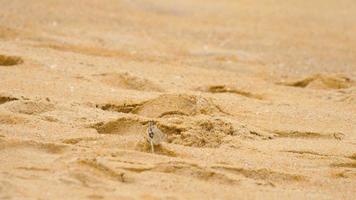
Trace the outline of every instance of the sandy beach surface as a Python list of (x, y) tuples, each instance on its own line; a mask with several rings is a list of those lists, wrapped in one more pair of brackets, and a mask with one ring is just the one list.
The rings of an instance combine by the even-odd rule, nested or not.
[[(206, 199), (356, 199), (356, 2), (352, 0), (266, 0), (260, 1), (238, 0), (183, 0), (177, 1), (147, 0), (0, 0), (0, 199), (140, 199), (151, 200), (160, 199), (175, 200)], [(149, 121), (153, 121), (166, 137), (153, 154), (145, 138)]]

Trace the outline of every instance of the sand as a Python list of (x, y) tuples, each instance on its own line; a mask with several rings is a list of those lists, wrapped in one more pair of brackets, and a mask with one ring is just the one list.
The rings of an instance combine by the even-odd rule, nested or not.
[[(233, 0), (212, 1), (114, 0), (13, 0), (0, 2), (0, 199), (255, 199), (356, 199), (356, 4), (354, 0), (300, 0), (296, 1), (270, 0), (259, 1)], [(149, 121), (154, 121), (167, 138), (152, 152), (144, 138)]]

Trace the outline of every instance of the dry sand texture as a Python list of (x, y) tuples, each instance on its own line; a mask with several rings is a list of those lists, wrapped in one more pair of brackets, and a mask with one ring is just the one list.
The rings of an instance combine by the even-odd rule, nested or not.
[[(0, 0), (0, 199), (241, 199), (355, 199), (356, 185), (356, 2), (352, 0), (265, 0), (261, 1), (239, 0), (185, 0), (175, 1), (153, 0)], [(152, 154), (143, 139), (150, 119), (166, 134), (166, 142)]]

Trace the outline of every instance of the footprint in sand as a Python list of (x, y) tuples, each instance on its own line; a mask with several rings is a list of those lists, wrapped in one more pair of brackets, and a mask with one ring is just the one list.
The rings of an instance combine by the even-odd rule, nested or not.
[(342, 75), (331, 75), (317, 74), (305, 78), (300, 80), (294, 80), (278, 82), (277, 84), (282, 85), (296, 87), (304, 88), (323, 89), (343, 89), (352, 87), (354, 85), (354, 81), (347, 77)]
[(2, 55), (0, 53), (0, 66), (11, 66), (18, 65), (23, 63), (23, 59), (20, 57), (16, 56), (12, 56)]
[(102, 74), (94, 75), (94, 76), (99, 78), (99, 80), (105, 84), (113, 87), (132, 90), (145, 91), (158, 92), (162, 92), (163, 90), (162, 88), (152, 81), (147, 79), (142, 78), (128, 73), (104, 73)]
[(262, 95), (253, 93), (252, 92), (237, 88), (224, 85), (213, 85), (211, 86), (199, 88), (197, 89), (200, 91), (212, 93), (230, 93), (243, 96), (249, 98), (260, 100), (263, 100), (264, 98)]
[(31, 115), (35, 115), (43, 113), (54, 110), (55, 109), (55, 105), (45, 101), (41, 101), (23, 100), (18, 100), (20, 101), (15, 101), (9, 102), (4, 106), (10, 111), (16, 113), (26, 114)]

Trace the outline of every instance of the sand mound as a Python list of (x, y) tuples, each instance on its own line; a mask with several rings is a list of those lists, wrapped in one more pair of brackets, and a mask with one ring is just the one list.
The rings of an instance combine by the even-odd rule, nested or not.
[(306, 88), (321, 89), (343, 89), (352, 87), (352, 86), (356, 84), (349, 78), (345, 76), (339, 75), (328, 75), (318, 74), (302, 79), (303, 80), (292, 81), (282, 82), (278, 83), (278, 84), (296, 87)]
[(192, 95), (178, 94), (165, 94), (153, 99), (146, 102), (141, 106), (137, 107), (134, 111), (134, 113), (140, 115), (148, 117), (163, 117), (169, 115), (179, 115), (192, 116), (200, 114), (209, 114), (218, 113), (219, 109), (212, 103), (212, 101), (206, 98)]
[[(202, 115), (193, 117), (183, 116), (173, 116), (170, 118), (159, 119), (157, 122), (158, 127), (166, 134), (166, 142), (169, 143), (187, 146), (198, 147), (219, 147), (224, 142), (228, 142), (223, 139), (228, 136), (245, 134), (239, 128), (235, 128), (236, 126), (219, 118), (206, 116)], [(148, 119), (144, 118), (137, 118), (136, 116), (128, 115), (127, 116), (118, 118), (119, 119), (104, 122), (100, 122), (93, 125), (91, 127), (97, 130), (101, 134), (135, 135), (143, 138), (146, 133)]]
[(138, 119), (129, 118), (123, 117), (125, 118), (120, 118), (116, 120), (107, 122), (101, 122), (96, 124), (91, 127), (95, 128), (100, 134), (120, 134), (118, 135), (127, 134), (143, 134), (146, 132), (144, 126)]
[(175, 123), (163, 124), (160, 126), (162, 130), (169, 134), (167, 139), (170, 143), (182, 145), (186, 146), (199, 147), (218, 147), (222, 144), (225, 137), (229, 135), (233, 135), (235, 131), (231, 123), (227, 123), (220, 119), (212, 119), (209, 117), (200, 116), (200, 117), (189, 118), (185, 118), (182, 123)]
[(217, 114), (223, 114), (220, 108), (213, 103), (211, 99), (200, 96), (183, 94), (164, 94), (152, 99), (139, 103), (135, 103), (111, 104), (113, 103), (98, 105), (101, 109), (111, 111), (126, 113), (130, 113), (152, 118), (160, 118), (174, 115), (191, 116), (202, 114), (208, 115)]

